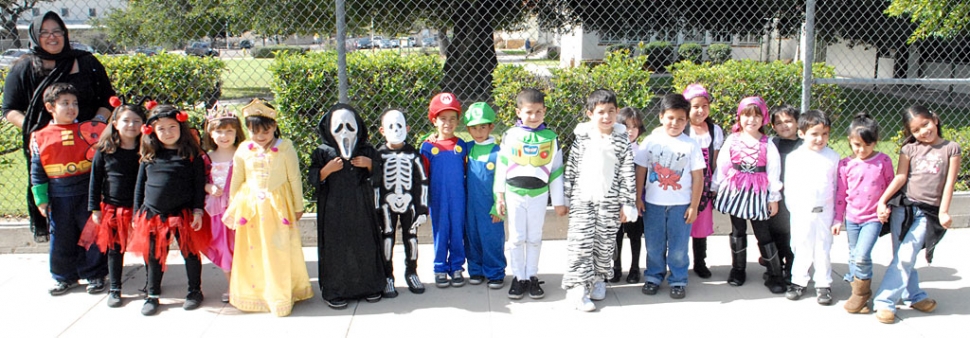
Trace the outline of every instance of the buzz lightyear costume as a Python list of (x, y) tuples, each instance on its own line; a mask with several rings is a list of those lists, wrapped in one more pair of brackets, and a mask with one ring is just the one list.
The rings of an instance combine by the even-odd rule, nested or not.
[[(494, 137), (490, 137), (481, 143), (470, 141), (466, 142), (469, 148), (466, 171), (467, 201), (465, 249), (469, 276), (482, 276), (491, 281), (502, 281), (505, 277), (505, 269), (507, 265), (504, 253), (505, 232), (503, 221), (492, 222), (491, 214), (495, 214), (493, 189), (496, 165), (500, 148), (495, 142)], [(487, 103), (478, 102), (470, 105), (464, 116), (465, 125), (469, 127), (495, 122), (495, 113)]]
[(503, 135), (496, 167), (494, 190), (495, 194), (504, 193), (510, 237), (510, 263), (514, 277), (520, 281), (527, 281), (530, 277), (537, 276), (538, 264), (547, 199), (551, 197), (553, 206), (565, 206), (562, 174), (564, 170), (562, 156), (558, 143), (556, 133), (548, 129), (544, 123), (535, 128), (530, 128), (520, 121)]

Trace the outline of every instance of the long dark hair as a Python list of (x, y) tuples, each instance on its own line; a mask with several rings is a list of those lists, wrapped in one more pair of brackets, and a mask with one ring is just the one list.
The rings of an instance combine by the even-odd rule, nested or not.
[[(147, 119), (145, 110), (141, 105), (128, 104), (127, 104), (116, 107), (103, 134), (96, 145), (96, 149), (107, 154), (113, 154), (120, 146), (121, 142), (121, 138), (114, 125), (121, 116), (126, 112), (130, 112), (138, 116), (143, 122)], [(139, 133), (135, 140), (136, 146), (140, 144), (142, 134)]]
[(936, 125), (938, 137), (943, 138), (942, 123), (939, 117), (936, 113), (921, 105), (913, 105), (903, 112), (902, 117), (903, 128), (904, 136), (903, 145), (918, 142), (910, 129), (910, 122), (917, 116), (927, 119), (933, 120)]
[[(149, 117), (145, 125), (154, 127), (154, 125), (160, 118), (169, 118), (178, 122), (180, 131), (180, 136), (177, 142), (178, 154), (182, 159), (193, 159), (201, 154), (202, 150), (197, 140), (192, 134), (187, 122), (178, 121), (177, 116), (181, 111), (176, 107), (172, 105), (158, 105), (148, 113)], [(141, 138), (141, 162), (149, 163), (154, 162), (156, 154), (158, 151), (164, 148), (164, 146), (155, 134), (154, 130)]]

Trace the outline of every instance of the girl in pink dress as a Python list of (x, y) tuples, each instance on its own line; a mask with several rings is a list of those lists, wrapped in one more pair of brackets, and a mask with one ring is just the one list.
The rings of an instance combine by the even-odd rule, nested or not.
[[(225, 189), (230, 186), (230, 179), (232, 175), (232, 159), (239, 144), (244, 141), (244, 136), (240, 122), (234, 113), (218, 106), (207, 116), (203, 146), (208, 153), (210, 164), (208, 179), (205, 189), (206, 193), (205, 210), (211, 220), (212, 242), (205, 254), (213, 263), (224, 271), (227, 279), (227, 286), (230, 278), (234, 245), (235, 231), (225, 226), (221, 220), (228, 206), (229, 195)], [(228, 291), (222, 295), (221, 301), (228, 304), (229, 296)]]

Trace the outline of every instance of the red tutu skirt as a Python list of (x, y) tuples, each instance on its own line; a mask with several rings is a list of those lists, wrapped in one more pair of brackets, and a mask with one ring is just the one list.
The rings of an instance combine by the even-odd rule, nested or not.
[[(179, 248), (183, 257), (191, 255), (199, 255), (207, 249), (211, 241), (210, 220), (202, 215), (202, 226), (198, 231), (193, 230), (191, 226), (193, 215), (190, 209), (184, 209), (180, 213), (169, 215), (164, 222), (159, 214), (150, 218), (146, 218), (146, 213), (142, 212), (135, 216), (134, 232), (128, 247), (128, 251), (146, 259), (152, 254), (161, 262), (163, 272), (166, 268), (166, 261), (168, 250), (174, 234), (178, 234)], [(154, 252), (151, 252), (150, 239), (154, 235), (156, 243)]]
[(120, 246), (120, 253), (125, 253), (129, 241), (132, 228), (132, 218), (133, 212), (131, 207), (122, 207), (101, 203), (101, 209), (102, 215), (100, 224), (94, 223), (90, 218), (83, 231), (78, 244), (88, 250), (92, 244), (96, 244), (102, 253), (105, 253), (108, 249), (116, 246)]

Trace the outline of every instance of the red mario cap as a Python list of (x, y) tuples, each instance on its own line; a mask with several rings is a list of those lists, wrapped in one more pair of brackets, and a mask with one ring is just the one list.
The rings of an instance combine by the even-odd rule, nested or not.
[(460, 119), (461, 112), (461, 104), (454, 94), (447, 92), (443, 92), (434, 96), (431, 101), (429, 107), (428, 117), (432, 124), (440, 112), (450, 110), (455, 111)]

